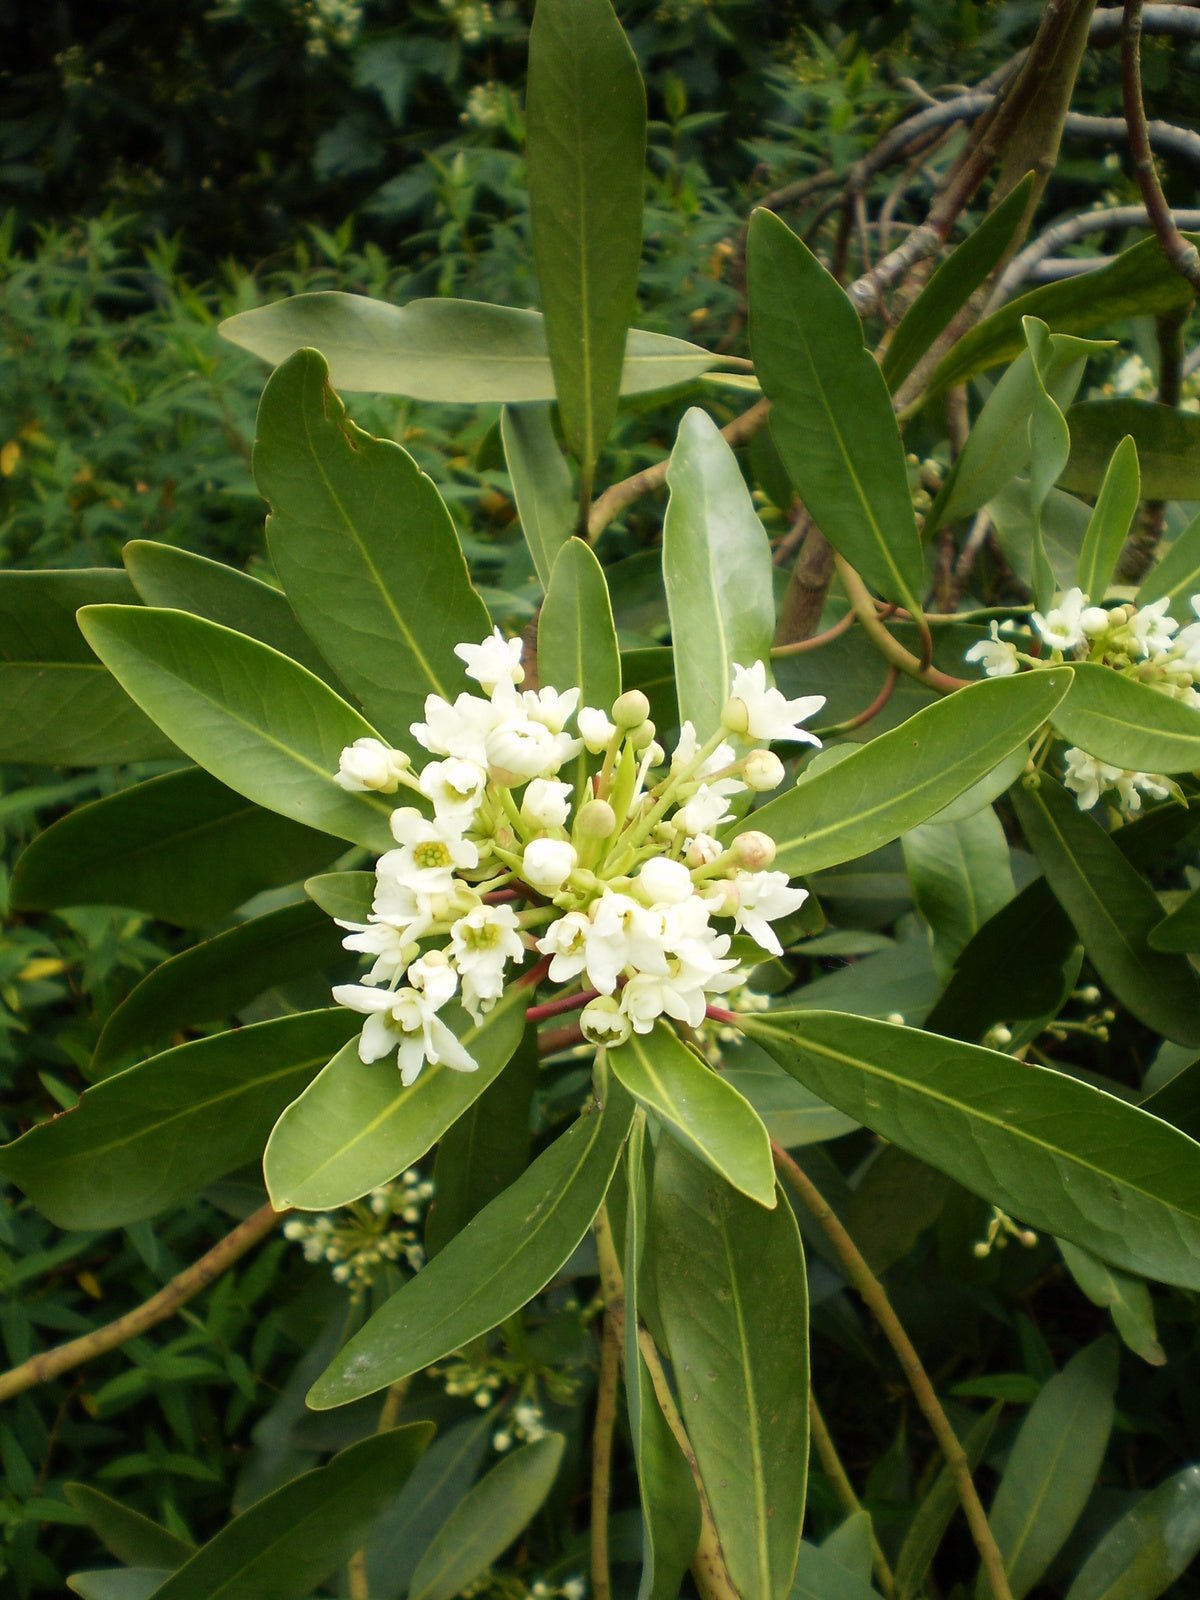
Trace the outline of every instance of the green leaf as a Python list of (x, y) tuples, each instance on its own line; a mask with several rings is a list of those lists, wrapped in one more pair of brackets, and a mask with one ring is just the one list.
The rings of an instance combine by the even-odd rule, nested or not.
[(255, 1600), (302, 1600), (360, 1545), (374, 1521), (409, 1475), (432, 1436), (432, 1425), (419, 1423), (373, 1435), (343, 1450), (326, 1465), (307, 1472), (261, 1500), (230, 1522), (156, 1592), (156, 1600), (214, 1600), (253, 1595)]
[(1048, 326), (1034, 317), (1025, 317), (1023, 327), (1031, 354), (1036, 386), (1033, 410), (1029, 422), (1030, 461), (1028, 490), (1032, 523), (1032, 566), (1034, 597), (1040, 607), (1048, 610), (1054, 597), (1056, 579), (1045, 549), (1042, 525), (1045, 505), (1066, 463), (1070, 449), (1070, 433), (1063, 413), (1045, 384), (1054, 359)]
[(707, 413), (693, 406), (681, 421), (666, 473), (670, 496), (663, 526), (663, 575), (669, 611), (680, 716), (691, 721), (701, 742), (715, 732), (729, 694), (733, 664), (768, 663), (775, 622), (772, 561), (768, 540), (733, 451)]
[(1157, 1338), (1153, 1303), (1146, 1283), (1140, 1278), (1121, 1272), (1066, 1241), (1058, 1241), (1064, 1263), (1079, 1288), (1092, 1303), (1108, 1309), (1117, 1332), (1128, 1347), (1152, 1366), (1164, 1365), (1167, 1358)]
[(661, 1141), (656, 1154), (649, 1243), (654, 1263), (657, 1299), (682, 1410), (733, 1584), (742, 1600), (778, 1600), (789, 1593), (796, 1564), (804, 1509), (808, 1444), (808, 1304), (803, 1252), (794, 1214), (786, 1203), (769, 1211), (742, 1196), (672, 1141)]
[(582, 689), (581, 705), (596, 706), (607, 712), (621, 691), (621, 665), (607, 582), (601, 566), (587, 543), (572, 537), (559, 552), (538, 622), (538, 674), (542, 683), (564, 691), (576, 685)]
[(1127, 434), (1118, 443), (1109, 460), (1088, 525), (1080, 557), (1077, 581), (1083, 592), (1098, 601), (1102, 599), (1111, 581), (1141, 496), (1138, 451), (1133, 437)]
[(346, 1044), (300, 1096), (283, 1111), (268, 1140), (263, 1167), (268, 1190), (277, 1209), (327, 1210), (350, 1203), (391, 1179), (423, 1156), (492, 1083), (516, 1050), (524, 1029), (524, 992), (513, 986), (478, 1025), (456, 1007), (445, 1019), (480, 1065), (470, 1074), (427, 1065), (411, 1085), (404, 1087), (391, 1057), (367, 1065), (359, 1059), (357, 1038)]
[(822, 1547), (803, 1540), (800, 1546), (794, 1579), (788, 1595), (790, 1600), (871, 1600), (878, 1592), (868, 1582), (847, 1569)]
[(327, 362), (315, 351), (299, 351), (273, 373), (263, 394), (257, 418), (254, 470), (259, 490), (272, 507), (266, 530), (274, 564), (299, 621), (379, 728), (395, 744), (415, 750), (408, 726), (420, 718), (429, 692), (450, 700), (471, 685), (452, 647), (458, 642), (477, 642), (490, 632), (489, 614), (471, 583), (454, 524), (433, 482), (397, 443), (372, 437), (352, 423), (327, 380)]
[(756, 1111), (744, 1097), (683, 1043), (672, 1027), (660, 1022), (649, 1035), (633, 1035), (625, 1045), (608, 1053), (610, 1066), (624, 1087), (694, 1155), (728, 1183), (768, 1209), (776, 1205), (776, 1188), (769, 1136)]
[(795, 878), (862, 856), (926, 821), (986, 775), (1045, 721), (1070, 687), (1070, 670), (1044, 670), (975, 684), (919, 711), (902, 725), (860, 747), (836, 765), (820, 771), (753, 813), (755, 825), (778, 843), (775, 867)]
[(88, 1088), (76, 1106), (35, 1127), (0, 1150), (0, 1168), (56, 1226), (69, 1229), (117, 1227), (156, 1215), (192, 1196), (209, 1183), (258, 1158), (272, 1121), (354, 1029), (356, 1018), (340, 1007), (268, 1021), (178, 1046)]
[(752, 1042), (745, 1040), (735, 1050), (726, 1052), (724, 1078), (750, 1102), (763, 1121), (770, 1137), (786, 1149), (792, 1149), (842, 1136), (857, 1129), (859, 1125), (809, 1092)]
[(556, 556), (572, 533), (577, 515), (570, 470), (554, 433), (549, 405), (504, 406), (500, 422), (501, 438), (520, 524), (542, 587), (548, 589)]
[(759, 380), (772, 405), (770, 430), (800, 497), (826, 537), (883, 597), (919, 614), (925, 564), (914, 519), (902, 445), (887, 386), (875, 360), (865, 348), (861, 323), (844, 291), (778, 217), (759, 208), (750, 219), (748, 254), (750, 337)]
[(545, 333), (565, 437), (580, 461), (585, 487), (615, 415), (627, 334), (634, 313), (640, 263), (645, 180), (646, 99), (637, 61), (608, 0), (538, 0), (530, 33), (526, 95), (527, 176), (533, 255), (545, 318)]
[(1097, 663), (1082, 663), (1072, 668), (1074, 675), (1070, 691), (1049, 719), (1057, 734), (1103, 761), (1122, 768), (1159, 773), (1191, 772), (1200, 766), (1200, 711), (1164, 693)]
[(123, 1057), (182, 1029), (230, 1018), (252, 999), (274, 986), (342, 962), (341, 935), (318, 908), (301, 901), (247, 921), (165, 961), (142, 980), (108, 1018), (94, 1052), (92, 1069), (110, 1071)]
[(1131, 315), (1143, 316), (1178, 309), (1191, 303), (1192, 291), (1165, 259), (1155, 239), (1146, 238), (1120, 254), (1110, 265), (1089, 273), (1037, 288), (1020, 296), (981, 321), (953, 346), (935, 369), (924, 396), (926, 400), (992, 366), (1014, 359), (1024, 347), (1022, 319), (1035, 315), (1057, 332), (1082, 336)]
[(1080, 1569), (1065, 1600), (1155, 1600), (1188, 1570), (1200, 1550), (1200, 1467), (1193, 1464), (1147, 1493), (1110, 1528)]
[[(537, 312), (458, 299), (422, 299), (398, 307), (362, 296), (326, 291), (299, 295), (228, 318), (219, 328), (224, 337), (276, 366), (303, 347), (319, 349), (330, 363), (330, 381), (338, 391), (405, 395), (415, 400), (463, 404), (551, 402), (556, 394), (543, 317)], [(666, 335), (634, 329), (625, 340), (620, 390), (627, 395), (646, 393), (693, 381), (721, 362), (721, 358), (689, 342)]]
[(536, 1026), (526, 1029), (506, 1067), (440, 1139), (433, 1176), (435, 1197), (425, 1222), (424, 1243), (429, 1257), (436, 1254), (484, 1208), (515, 1181), (527, 1167), (531, 1140), (531, 1103), (540, 1076)]
[(1036, 787), (1021, 784), (1012, 793), (1019, 822), (1058, 901), (1066, 912), (1100, 977), (1131, 1012), (1152, 1028), (1182, 1043), (1200, 1043), (1200, 980), (1184, 957), (1155, 951), (1148, 943), (1149, 932), (1163, 919), (1160, 902), (1142, 873), (1124, 858), (1098, 822), (1081, 811), (1066, 792), (1043, 773)]
[(1122, 438), (1132, 437), (1140, 464), (1142, 498), (1153, 500), (1200, 500), (1200, 415), (1151, 401), (1120, 398), (1082, 401), (1072, 406), (1067, 418), (1071, 432), (1071, 452), (1060, 482), (1065, 489), (1094, 496), (1100, 490), (1107, 464)]
[(883, 376), (894, 393), (960, 310), (1001, 261), (1024, 216), (1033, 185), (1034, 174), (1030, 173), (978, 224), (935, 271), (915, 301), (910, 305), (889, 341), (881, 364)]
[(76, 1573), (67, 1578), (68, 1588), (84, 1600), (147, 1600), (157, 1592), (169, 1574), (169, 1569), (139, 1567)]
[(1163, 951), (1181, 953), (1200, 951), (1200, 889), (1190, 895), (1149, 932), (1148, 941), (1153, 949)]
[(253, 805), (199, 769), (193, 768), (148, 780), (74, 810), (35, 838), (19, 859), (12, 875), (11, 902), (14, 909), (37, 910), (91, 904), (127, 906), (188, 927), (217, 921), (259, 891), (295, 880), (327, 863), (340, 847), (326, 836)]
[(0, 571), (0, 761), (41, 765), (85, 766), (146, 760), (178, 754), (168, 738), (147, 719), (90, 649), (75, 621), (77, 608), (99, 602), (137, 603), (129, 578), (119, 569), (96, 568), (71, 571)]
[[(943, 1464), (913, 1515), (896, 1560), (894, 1576), (899, 1600), (913, 1600), (921, 1593), (925, 1578), (951, 1520), (961, 1504), (954, 1475), (948, 1464)], [(962, 1438), (962, 1445), (970, 1469), (974, 1471), (984, 1455), (1002, 1408), (998, 1401), (973, 1422)]]
[(454, 1600), (496, 1561), (529, 1524), (547, 1498), (559, 1468), (565, 1442), (562, 1434), (550, 1433), (535, 1442), (516, 1449), (497, 1464), (460, 1502), (428, 1547), (417, 1566), (408, 1591), (411, 1600)]
[(866, 1509), (851, 1513), (825, 1538), (819, 1548), (842, 1568), (853, 1574), (868, 1586), (871, 1582), (873, 1563), (872, 1518)]
[(1200, 1171), (1195, 1143), (1165, 1123), (1078, 1080), (989, 1050), (886, 1023), (830, 1012), (782, 1012), (745, 1016), (744, 1029), (815, 1094), (1012, 1215), (1088, 1249), (1121, 1268), (1185, 1286), (1200, 1285)]
[(474, 1218), (420, 1273), (391, 1298), (347, 1345), (310, 1391), (309, 1405), (324, 1410), (377, 1391), (425, 1367), (498, 1325), (541, 1291), (577, 1247), (602, 1203), (632, 1119), (633, 1105), (621, 1089), (611, 1083), (603, 1112), (589, 1109), (533, 1162), (515, 1183)]
[[(1071, 1532), (1088, 1499), (1104, 1459), (1114, 1417), (1114, 1397), (1117, 1375), (1117, 1346), (1109, 1337), (1083, 1348), (1043, 1386), (1018, 1431), (988, 1517), (1002, 1557), (1014, 1600), (1021, 1600), (1041, 1578)], [(990, 1600), (991, 1592), (986, 1575), (981, 1572), (976, 1589), (977, 1600)]]
[(378, 851), (392, 843), (386, 820), (392, 808), (381, 796), (345, 792), (335, 781), (342, 749), (375, 730), (319, 679), (270, 648), (221, 626), (178, 611), (112, 606), (86, 606), (79, 622), (89, 642), (139, 704), (193, 759), (238, 793), (291, 819)]
[(122, 557), (138, 595), (147, 606), (187, 611), (259, 640), (294, 660), (338, 688), (329, 667), (299, 623), (283, 592), (240, 570), (189, 551), (148, 540), (132, 540), (123, 546)]
[(304, 885), (305, 893), (328, 916), (340, 921), (361, 924), (366, 924), (372, 908), (377, 885), (376, 874), (372, 871), (345, 871), (318, 875), (307, 879)]
[(1001, 822), (990, 805), (957, 823), (931, 822), (909, 831), (901, 841), (916, 905), (927, 925), (936, 970), (944, 981), (971, 938), (1015, 894), (1008, 847)]
[(1191, 596), (1200, 591), (1200, 515), (1178, 534), (1161, 559), (1146, 577), (1137, 593), (1136, 605), (1144, 606), (1164, 596), (1169, 596), (1169, 614), (1179, 622), (1190, 623), (1197, 620), (1190, 605)]
[(63, 1491), (69, 1503), (84, 1516), (88, 1524), (110, 1554), (130, 1566), (142, 1565), (173, 1570), (194, 1554), (195, 1546), (137, 1511), (126, 1506), (84, 1483), (65, 1483)]

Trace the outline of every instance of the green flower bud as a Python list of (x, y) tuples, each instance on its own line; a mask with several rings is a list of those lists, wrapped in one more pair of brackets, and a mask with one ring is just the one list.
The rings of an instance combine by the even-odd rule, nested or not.
[(611, 712), (612, 721), (619, 728), (627, 730), (638, 728), (648, 719), (650, 707), (648, 699), (644, 693), (639, 690), (629, 690), (620, 695), (613, 704)]
[(616, 829), (616, 817), (613, 808), (606, 800), (594, 798), (586, 802), (578, 811), (575, 825), (577, 834), (581, 837), (601, 840), (609, 837)]

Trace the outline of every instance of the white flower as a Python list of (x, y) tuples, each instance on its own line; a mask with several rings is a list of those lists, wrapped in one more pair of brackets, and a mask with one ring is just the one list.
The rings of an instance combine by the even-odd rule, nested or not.
[(628, 1040), (632, 1031), (632, 1023), (615, 997), (605, 995), (592, 1000), (581, 1012), (579, 1022), (584, 1038), (599, 1047), (617, 1048)]
[(508, 904), (478, 906), (453, 924), (451, 930), (451, 949), (462, 983), (463, 1003), (476, 1020), (494, 1005), (503, 992), (504, 970), (509, 961), (522, 962), (524, 954), (517, 915)]
[(496, 720), (496, 713), (490, 702), (464, 692), (458, 696), (452, 705), (437, 695), (428, 695), (425, 702), (425, 722), (411, 725), (413, 736), (432, 754), (469, 760), (479, 767), (486, 766), (485, 743), (487, 733)]
[(570, 801), (574, 792), (572, 785), (553, 779), (535, 778), (528, 784), (522, 797), (521, 808), (522, 817), (534, 828), (552, 828), (564, 826), (570, 813)]
[(1144, 657), (1169, 648), (1173, 637), (1178, 630), (1178, 623), (1167, 614), (1171, 596), (1166, 596), (1135, 611), (1128, 624), (1128, 631), (1135, 639)]
[(567, 912), (551, 924), (536, 946), (540, 953), (553, 956), (547, 973), (552, 982), (565, 983), (583, 971), (586, 958), (586, 942), (592, 927), (591, 920), (583, 912)]
[(520, 638), (505, 640), (497, 627), (492, 634), (479, 645), (459, 644), (454, 647), (454, 653), (464, 662), (467, 675), (478, 682), (490, 693), (502, 681), (517, 685), (523, 681), (524, 670), (521, 664), (522, 642)]
[(521, 873), (524, 880), (536, 889), (551, 892), (561, 888), (577, 865), (577, 853), (569, 841), (548, 838), (532, 840), (524, 849)]
[(334, 988), (332, 997), (339, 1003), (366, 1015), (359, 1043), (360, 1060), (369, 1064), (396, 1050), (402, 1084), (406, 1087), (414, 1082), (425, 1064), (443, 1065), (457, 1071), (475, 1071), (477, 1064), (446, 1025), (436, 1014), (437, 1006), (413, 987), (387, 991), (360, 985), (342, 985)]
[(617, 730), (605, 712), (597, 708), (584, 706), (577, 713), (576, 724), (585, 746), (591, 754), (600, 754), (604, 752), (615, 735)]
[(648, 909), (627, 895), (607, 890), (593, 909), (592, 923), (587, 937), (586, 970), (591, 984), (603, 994), (613, 994), (618, 976), (629, 966), (639, 971), (665, 975), (668, 969), (663, 946), (664, 920), (661, 912)]
[(390, 818), (391, 832), (402, 849), (385, 854), (378, 867), (418, 894), (448, 894), (454, 889), (454, 875), (457, 871), (477, 867), (479, 858), (477, 846), (464, 838), (457, 819), (443, 815), (430, 821), (414, 808), (404, 807), (393, 811)]
[(966, 651), (964, 659), (971, 663), (979, 662), (988, 678), (1013, 675), (1020, 669), (1015, 646), (1010, 642), (1000, 640), (998, 622), (993, 620), (990, 626), (990, 638), (978, 641)]
[(629, 979), (621, 992), (621, 1008), (629, 1018), (634, 1032), (641, 1034), (649, 1033), (658, 1017), (665, 1014), (692, 1027), (697, 1027), (703, 1022), (707, 1003), (702, 984), (677, 964), (672, 962), (672, 970), (665, 975), (639, 972)]
[(779, 787), (785, 776), (785, 769), (781, 760), (771, 750), (757, 749), (750, 753), (743, 766), (743, 777), (747, 787), (756, 792), (768, 792)]
[(408, 979), (411, 986), (419, 991), (434, 1010), (439, 1010), (453, 997), (458, 985), (458, 974), (443, 951), (434, 949), (412, 962), (408, 969)]
[(343, 941), (344, 948), (357, 953), (375, 956), (375, 962), (362, 981), (368, 984), (393, 984), (404, 972), (418, 948), (407, 928), (382, 920), (375, 920), (365, 925), (342, 923), (338, 925), (354, 930)]
[(643, 864), (635, 880), (635, 888), (650, 905), (674, 904), (690, 899), (694, 893), (694, 887), (689, 870), (683, 863), (664, 857), (654, 857)]
[(1088, 605), (1088, 598), (1080, 588), (1074, 587), (1060, 598), (1058, 606), (1049, 610), (1044, 617), (1040, 612), (1034, 612), (1030, 617), (1031, 624), (1039, 633), (1047, 645), (1064, 653), (1073, 650), (1085, 642), (1085, 635), (1082, 625), (1082, 616)]
[(825, 703), (825, 696), (808, 696), (788, 701), (778, 689), (767, 685), (765, 664), (760, 660), (747, 667), (734, 664), (731, 687), (731, 698), (743, 703), (746, 713), (746, 731), (751, 738), (765, 742), (784, 740), (800, 741), (819, 746), (820, 740), (799, 725), (804, 719), (818, 712)]
[(732, 820), (733, 812), (728, 808), (726, 791), (731, 787), (736, 791), (744, 787), (735, 779), (718, 780), (711, 784), (702, 784), (681, 808), (675, 813), (674, 824), (678, 830), (686, 834), (710, 834), (723, 823)]
[(335, 780), (342, 788), (352, 792), (375, 792), (387, 794), (395, 793), (412, 762), (407, 755), (384, 744), (375, 738), (364, 737), (342, 751)]
[(540, 775), (556, 773), (577, 743), (565, 735), (553, 733), (545, 724), (530, 718), (521, 711), (505, 718), (490, 730), (486, 738), (485, 749), (488, 769), (493, 780), (506, 786), (516, 786)]
[(770, 923), (797, 910), (808, 897), (806, 890), (789, 888), (787, 873), (780, 871), (764, 872), (738, 872), (733, 876), (732, 885), (737, 902), (733, 915), (737, 929), (746, 933), (764, 949), (775, 955), (782, 955), (782, 946)]
[(717, 839), (706, 833), (700, 832), (692, 836), (685, 837), (683, 847), (684, 857), (690, 867), (695, 868), (707, 865), (716, 860), (723, 853), (723, 847)]
[(453, 757), (445, 760), (428, 763), (419, 774), (419, 786), (422, 793), (431, 801), (438, 816), (469, 821), (477, 810), (487, 783), (485, 767), (465, 758)]
[(575, 712), (581, 692), (577, 687), (561, 692), (550, 686), (545, 686), (536, 691), (524, 691), (520, 699), (526, 715), (532, 720), (542, 724), (555, 734), (561, 734), (569, 718)]
[(1095, 806), (1103, 790), (1113, 786), (1122, 775), (1122, 769), (1099, 761), (1088, 753), (1076, 747), (1070, 747), (1064, 753), (1065, 768), (1064, 785), (1077, 796), (1077, 804), (1081, 810), (1088, 810)]
[[(672, 769), (688, 767), (693, 763), (700, 748), (694, 726), (689, 719), (681, 724), (679, 737), (671, 759)], [(694, 775), (703, 778), (732, 765), (736, 759), (736, 753), (732, 745), (722, 741), (699, 767)]]

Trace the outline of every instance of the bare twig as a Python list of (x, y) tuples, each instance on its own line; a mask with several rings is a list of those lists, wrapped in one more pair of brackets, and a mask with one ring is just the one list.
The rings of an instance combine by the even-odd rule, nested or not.
[[(997, 283), (989, 304), (989, 309), (1004, 300), (1032, 275), (1035, 267), (1056, 252), (1092, 234), (1149, 227), (1144, 205), (1128, 205), (1098, 209), (1062, 219), (1044, 231), (1013, 259)], [(1200, 208), (1177, 212), (1177, 220), (1186, 228), (1200, 228)]]
[(592, 1440), (591, 1514), (590, 1521), (591, 1558), (590, 1563), (591, 1588), (596, 1600), (611, 1600), (611, 1577), (609, 1550), (609, 1517), (613, 1442), (618, 1406), (620, 1369), (625, 1321), (625, 1299), (623, 1278), (606, 1209), (602, 1204), (593, 1226), (597, 1249), (605, 1308), (600, 1349), (600, 1360)]
[[(1152, 147), (1195, 164), (1200, 164), (1200, 134), (1191, 129), (1158, 119), (1147, 121), (1147, 132)], [(1105, 117), (1069, 112), (1064, 121), (1064, 133), (1071, 136), (1110, 142), (1123, 146), (1127, 138), (1127, 128), (1123, 117)]]
[[(1200, 39), (1200, 10), (1186, 4), (1159, 4), (1145, 6), (1143, 13), (1143, 33), (1147, 35), (1167, 35), (1177, 38)], [(1121, 38), (1123, 14), (1121, 5), (1098, 9), (1094, 15), (1089, 32), (1089, 43), (1096, 45), (1116, 44)]]
[(1195, 289), (1200, 290), (1200, 251), (1181, 235), (1163, 191), (1153, 155), (1142, 95), (1140, 41), (1143, 28), (1143, 0), (1125, 0), (1121, 36), (1122, 98), (1134, 170), (1150, 222), (1164, 255), (1173, 268)]

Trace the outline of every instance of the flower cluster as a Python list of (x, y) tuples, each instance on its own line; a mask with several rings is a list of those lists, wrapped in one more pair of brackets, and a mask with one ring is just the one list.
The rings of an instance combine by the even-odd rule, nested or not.
[(324, 1213), (289, 1219), (283, 1226), (284, 1237), (301, 1245), (305, 1259), (312, 1263), (324, 1262), (330, 1264), (334, 1281), (349, 1286), (356, 1300), (371, 1286), (383, 1265), (404, 1263), (415, 1272), (425, 1263), (420, 1224), (434, 1188), (416, 1169), (409, 1169), (393, 1182), (373, 1190), (365, 1200), (351, 1205), (335, 1214)]
[(783, 781), (783, 762), (763, 745), (778, 739), (818, 743), (800, 724), (824, 703), (821, 696), (789, 700), (768, 683), (764, 665), (735, 666), (720, 728), (703, 742), (686, 721), (670, 758), (658, 742), (645, 694), (627, 690), (608, 710), (579, 705), (580, 690), (522, 689), (521, 643), (495, 633), (481, 644), (455, 647), (481, 694), (460, 693), (453, 703), (431, 694), (412, 736), (433, 757), (417, 772), (405, 754), (365, 738), (343, 752), (338, 780), (345, 788), (391, 795), (406, 790), (428, 809), (399, 804), (390, 817), (396, 847), (378, 859), (373, 907), (365, 924), (347, 923), (346, 947), (373, 960), (362, 982), (336, 987), (334, 998), (365, 1015), (359, 1054), (366, 1063), (394, 1053), (406, 1086), (428, 1062), (467, 1072), (477, 1065), (442, 1013), (456, 999), (477, 1023), (499, 1000), (513, 970), (538, 955), (523, 981), (571, 985), (587, 1040), (614, 1047), (664, 1016), (698, 1027), (712, 999), (743, 987), (747, 972), (732, 951), (734, 934), (744, 934), (764, 953), (782, 953), (773, 923), (796, 912), (807, 896), (771, 867), (776, 847), (768, 836), (751, 828), (724, 839), (741, 805)]

